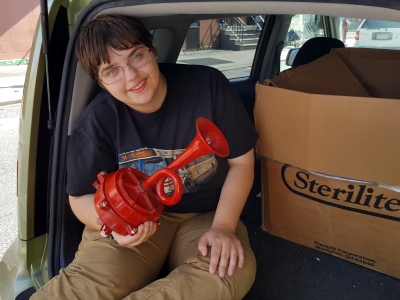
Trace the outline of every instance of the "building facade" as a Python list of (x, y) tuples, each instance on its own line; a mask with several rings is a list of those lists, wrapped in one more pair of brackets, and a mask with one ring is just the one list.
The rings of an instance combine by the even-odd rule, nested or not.
[(25, 58), (29, 58), (32, 42), (34, 36), (35, 30), (40, 14), (39, 0), (0, 0), (0, 61), (15, 60), (21, 60)]

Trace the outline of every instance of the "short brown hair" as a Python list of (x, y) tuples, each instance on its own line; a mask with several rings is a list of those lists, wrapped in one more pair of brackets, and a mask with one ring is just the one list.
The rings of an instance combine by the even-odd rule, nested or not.
[(88, 21), (81, 26), (78, 32), (75, 47), (77, 58), (83, 69), (93, 78), (97, 78), (98, 68), (103, 62), (110, 63), (108, 52), (110, 48), (117, 50), (127, 50), (139, 45), (143, 45), (147, 47), (156, 55), (156, 50), (154, 46), (152, 35), (150, 33), (140, 21), (133, 17), (122, 15), (101, 15), (94, 19)]

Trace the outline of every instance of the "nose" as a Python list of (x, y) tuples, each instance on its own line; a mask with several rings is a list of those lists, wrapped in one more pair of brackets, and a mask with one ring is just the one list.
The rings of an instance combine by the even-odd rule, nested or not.
[(128, 65), (125, 66), (123, 72), (124, 70), (124, 75), (126, 80), (128, 81), (132, 81), (137, 76), (138, 72), (139, 71), (135, 69), (128, 64)]

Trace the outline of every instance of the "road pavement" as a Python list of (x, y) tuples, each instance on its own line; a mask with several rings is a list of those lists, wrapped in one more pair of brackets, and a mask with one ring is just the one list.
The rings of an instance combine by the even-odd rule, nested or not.
[(22, 98), (23, 88), (27, 69), (27, 65), (13, 65), (9, 66), (0, 66), (0, 106), (19, 103)]
[(16, 167), (18, 140), (18, 131), (19, 123), (20, 105), (14, 104), (15, 105), (0, 106), (0, 190), (0, 258), (1, 258), (6, 250), (17, 236), (18, 231), (17, 216), (16, 176)]
[(16, 166), (18, 142), (18, 135), (20, 108), (19, 104), (22, 98), (24, 82), (27, 69), (27, 65), (12, 65), (8, 66), (0, 66), (0, 160), (0, 230), (1, 234), (0, 243), (0, 259), (4, 253), (18, 234), (17, 213), (16, 178)]

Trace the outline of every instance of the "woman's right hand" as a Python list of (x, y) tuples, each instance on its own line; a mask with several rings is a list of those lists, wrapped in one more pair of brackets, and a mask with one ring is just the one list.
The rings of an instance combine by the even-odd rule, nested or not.
[(157, 223), (152, 221), (146, 221), (146, 222), (138, 226), (138, 232), (134, 235), (132, 236), (128, 234), (129, 235), (122, 235), (112, 231), (112, 235), (117, 242), (121, 245), (127, 247), (135, 247), (148, 240), (155, 232), (157, 228)]

